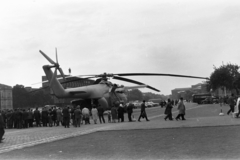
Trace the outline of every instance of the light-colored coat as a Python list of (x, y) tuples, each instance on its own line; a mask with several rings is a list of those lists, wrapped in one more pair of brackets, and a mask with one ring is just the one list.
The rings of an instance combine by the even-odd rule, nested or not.
[(185, 106), (183, 102), (184, 101), (179, 101), (178, 106), (179, 114), (185, 114)]
[(92, 116), (93, 120), (97, 120), (98, 116), (98, 110), (96, 108), (92, 108), (92, 112), (91, 110), (92, 114)]

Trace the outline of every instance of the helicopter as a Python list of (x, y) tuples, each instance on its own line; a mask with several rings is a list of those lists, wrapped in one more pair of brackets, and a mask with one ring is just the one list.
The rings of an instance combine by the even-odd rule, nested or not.
[[(168, 76), (181, 77), (192, 78), (209, 79), (205, 77), (200, 77), (181, 75), (170, 74), (148, 73), (123, 73), (111, 74), (107, 73), (99, 74), (84, 75), (72, 76), (65, 76), (62, 69), (60, 67), (58, 61), (57, 48), (56, 50), (56, 63), (42, 51), (40, 49), (39, 52), (53, 65), (45, 65), (42, 67), (46, 75), (46, 77), (49, 83), (49, 86), (52, 90), (54, 94), (57, 98), (76, 98), (75, 102), (85, 100), (93, 100), (95, 101), (104, 108), (109, 108), (109, 105), (107, 99), (111, 93), (116, 96), (122, 97), (126, 96), (124, 92), (129, 89), (144, 88), (148, 88), (155, 91), (160, 92), (160, 90), (146, 84), (130, 79), (123, 77), (124, 76)], [(63, 79), (65, 83), (72, 82), (66, 80), (71, 77), (76, 77), (80, 79), (86, 79), (97, 78), (93, 85), (84, 86), (73, 88), (64, 88), (58, 79)], [(119, 86), (109, 81), (110, 78), (135, 84), (138, 86)], [(57, 72), (58, 70), (63, 78), (57, 78)], [(52, 68), (55, 68), (55, 71), (53, 73)]]

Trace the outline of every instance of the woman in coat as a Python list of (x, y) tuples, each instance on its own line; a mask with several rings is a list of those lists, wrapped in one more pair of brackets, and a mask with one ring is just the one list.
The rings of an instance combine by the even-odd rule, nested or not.
[(118, 119), (117, 110), (117, 109), (114, 105), (111, 109), (112, 121), (114, 123), (116, 123), (116, 120)]
[(61, 108), (58, 108), (56, 112), (57, 116), (57, 123), (56, 121), (57, 125), (58, 127), (60, 122), (62, 125), (63, 120)]
[(182, 120), (187, 120), (184, 118), (185, 114), (185, 106), (183, 102), (183, 98), (181, 97), (179, 102), (178, 105), (179, 114), (178, 115), (176, 118), (177, 121), (181, 116)]
[(166, 108), (164, 114), (167, 116), (163, 119), (167, 120), (169, 117), (169, 120), (173, 120), (172, 115), (172, 107), (173, 109), (172, 103), (170, 99), (168, 99), (168, 104), (167, 102)]
[(97, 124), (98, 115), (98, 111), (96, 107), (97, 106), (93, 106), (91, 113), (92, 111), (92, 117), (95, 124)]

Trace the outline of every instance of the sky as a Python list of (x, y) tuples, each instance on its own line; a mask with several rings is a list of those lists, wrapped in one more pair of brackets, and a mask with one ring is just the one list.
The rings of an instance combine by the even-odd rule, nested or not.
[[(41, 82), (41, 78), (44, 74), (42, 66), (50, 63), (39, 53), (40, 49), (55, 61), (55, 47), (58, 51), (58, 62), (66, 75), (70, 67), (73, 75), (78, 75), (110, 73), (155, 73), (178, 74), (205, 77), (209, 77), (214, 70), (213, 66), (219, 67), (223, 64), (231, 63), (239, 65), (240, 53), (240, 1), (222, 0), (196, 0), (192, 1), (188, 0), (111, 0), (18, 0), (1, 1), (0, 10), (0, 18), (1, 22), (0, 29), (0, 70), (1, 76), (0, 83), (12, 86), (19, 84), (26, 86), (37, 87), (34, 83)], [(162, 91), (160, 93), (147, 89), (140, 89), (144, 92), (150, 92), (162, 94), (171, 94), (171, 89), (189, 87), (195, 84), (203, 82), (205, 80), (185, 78), (152, 76), (150, 77), (139, 76), (127, 77), (154, 87)], [(134, 84), (111, 80), (111, 82), (131, 86)]]

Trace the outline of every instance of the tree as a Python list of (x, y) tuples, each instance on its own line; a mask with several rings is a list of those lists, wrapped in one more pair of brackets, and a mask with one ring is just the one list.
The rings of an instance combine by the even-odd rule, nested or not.
[(135, 89), (128, 91), (128, 100), (131, 101), (139, 100), (139, 101), (143, 100), (143, 96), (142, 92), (138, 89)]
[(27, 94), (29, 93), (25, 90), (25, 89), (23, 85), (20, 85), (16, 84), (18, 85), (14, 86), (12, 91), (13, 93), (13, 108), (24, 108), (25, 106), (28, 102), (29, 98)]
[(32, 108), (38, 106), (43, 106), (49, 104), (53, 104), (53, 100), (49, 94), (46, 91), (42, 90), (32, 93), (28, 92), (23, 85), (18, 85), (17, 83), (17, 85), (13, 87), (13, 108)]
[(238, 70), (239, 70), (239, 66), (237, 65), (230, 64), (224, 65), (224, 64), (218, 68), (214, 67), (214, 72), (211, 74), (210, 79), (208, 83), (210, 88), (214, 89), (212, 90), (217, 90), (215, 89), (226, 87), (227, 90), (230, 90), (235, 89), (237, 93), (238, 94), (239, 94), (240, 82), (240, 74)]

